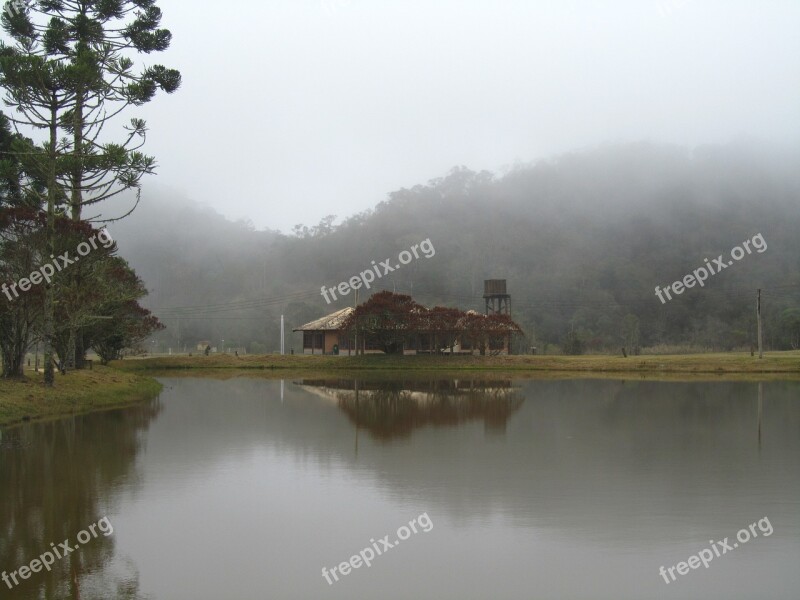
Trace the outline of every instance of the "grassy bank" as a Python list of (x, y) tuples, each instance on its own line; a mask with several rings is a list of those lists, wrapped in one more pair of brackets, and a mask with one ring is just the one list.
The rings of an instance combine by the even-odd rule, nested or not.
[(176, 356), (118, 361), (112, 366), (128, 372), (138, 372), (198, 369), (229, 369), (246, 370), (250, 369), (298, 371), (308, 370), (334, 372), (359, 370), (461, 371), (620, 373), (745, 374), (800, 374), (800, 352), (770, 352), (760, 360), (743, 353), (726, 353), (664, 356), (640, 356), (625, 358), (614, 356), (505, 356), (491, 357), (469, 356), (394, 356), (372, 355), (363, 357), (287, 355), (252, 355), (237, 357), (228, 355), (198, 356)]
[(152, 398), (161, 391), (161, 384), (152, 379), (106, 367), (96, 366), (90, 371), (71, 372), (66, 376), (57, 375), (55, 388), (49, 389), (42, 384), (42, 375), (28, 371), (25, 381), (0, 380), (0, 425), (8, 425), (25, 421), (59, 417), (134, 404)]

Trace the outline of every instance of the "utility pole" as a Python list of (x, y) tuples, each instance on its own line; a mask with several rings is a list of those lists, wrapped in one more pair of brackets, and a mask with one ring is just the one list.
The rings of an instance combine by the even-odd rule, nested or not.
[(280, 354), (283, 355), (285, 354), (285, 345), (284, 334), (285, 336), (284, 329), (285, 326), (284, 321), (284, 315), (281, 315), (281, 335), (280, 350)]
[(759, 287), (757, 294), (757, 327), (758, 343), (759, 359), (763, 359), (763, 350), (762, 329), (761, 306), (761, 290)]

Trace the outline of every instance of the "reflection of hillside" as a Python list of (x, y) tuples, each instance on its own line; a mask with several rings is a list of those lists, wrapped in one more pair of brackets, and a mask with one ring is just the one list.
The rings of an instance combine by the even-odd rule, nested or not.
[[(747, 382), (675, 383), (601, 380), (514, 381), (515, 391), (526, 400), (513, 412), (503, 436), (488, 435), (471, 421), (456, 427), (416, 429), (405, 443), (389, 443), (373, 434), (359, 436), (353, 417), (339, 407), (338, 393), (354, 395), (354, 381), (336, 381), (332, 378), (285, 386), (285, 400), (281, 402), (280, 381), (245, 378), (223, 381), (193, 378), (166, 378), (163, 396), (167, 408), (147, 434), (147, 455), (160, 471), (202, 481), (265, 452), (290, 470), (299, 469), (353, 482), (352, 506), (370, 505), (363, 495), (376, 490), (454, 520), (479, 522), (500, 514), (517, 524), (571, 539), (602, 541), (607, 547), (634, 539), (644, 547), (665, 533), (664, 520), (680, 518), (687, 528), (703, 531), (736, 532), (755, 509), (746, 498), (755, 490), (767, 502), (756, 507), (759, 514), (789, 520), (787, 498), (800, 498), (800, 384), (789, 382), (764, 383), (761, 448), (758, 436), (758, 386)], [(433, 384), (408, 383), (411, 377), (403, 373), (404, 381), (392, 383), (392, 388), (420, 392)], [(385, 388), (359, 379), (359, 409), (362, 390)], [(717, 503), (726, 505), (727, 510), (712, 510)], [(503, 387), (489, 381), (486, 387)]]
[[(48, 550), (51, 543), (58, 544), (68, 538), (74, 543), (77, 533), (107, 515), (111, 493), (116, 486), (131, 480), (131, 471), (140, 450), (141, 432), (147, 429), (162, 409), (158, 401), (133, 408), (22, 426), (3, 431), (0, 449), (0, 562), (0, 570), (12, 571)], [(51, 572), (40, 571), (10, 592), (3, 586), (2, 598), (60, 598), (72, 600), (80, 598), (138, 598), (138, 576), (130, 573), (113, 575), (107, 570), (114, 557), (114, 536), (98, 536), (62, 560), (56, 560)]]
[[(640, 541), (662, 534), (663, 515), (680, 514), (692, 527), (736, 531), (749, 512), (707, 511), (708, 494), (718, 489), (721, 498), (758, 485), (766, 496), (779, 489), (795, 497), (800, 491), (800, 478), (795, 467), (800, 456), (800, 407), (796, 382), (764, 383), (762, 442), (758, 438), (758, 385), (745, 382), (681, 383), (567, 380), (559, 381), (514, 381), (525, 401), (510, 420), (501, 445), (486, 438), (454, 430), (416, 430), (412, 444), (384, 445), (378, 440), (359, 440), (358, 453), (353, 452), (352, 438), (339, 429), (315, 441), (323, 461), (334, 453), (360, 473), (373, 473), (394, 496), (425, 500), (426, 505), (462, 518), (481, 518), (501, 512), (519, 522), (591, 538), (596, 534), (609, 544), (608, 529), (629, 532), (633, 521)], [(282, 432), (290, 423), (284, 419), (279, 429), (283, 438), (299, 447), (295, 452), (308, 453), (307, 436)], [(304, 386), (302, 391), (335, 400), (340, 389)], [(773, 501), (759, 511), (787, 515)], [(301, 419), (290, 422), (294, 429)]]
[[(245, 378), (223, 381), (194, 378), (166, 378), (163, 396), (167, 408), (147, 434), (148, 454), (160, 469), (199, 481), (236, 462), (246, 464), (253, 452), (274, 454), (290, 468), (312, 469), (357, 482), (352, 503), (357, 506), (366, 490), (376, 489), (456, 520), (479, 521), (502, 514), (516, 523), (576, 539), (601, 539), (610, 546), (617, 542), (609, 532), (618, 531), (627, 544), (633, 535), (643, 546), (664, 535), (663, 519), (680, 517), (688, 528), (725, 532), (739, 529), (752, 511), (737, 494), (757, 487), (766, 498), (800, 497), (800, 402), (800, 385), (790, 382), (764, 383), (762, 446), (758, 445), (758, 385), (736, 382), (665, 383), (648, 381), (580, 380), (514, 381), (515, 389), (526, 400), (513, 412), (503, 436), (487, 435), (468, 421), (457, 427), (416, 429), (406, 443), (388, 443), (372, 434), (358, 436), (353, 418), (340, 408), (337, 393), (354, 393), (354, 381), (337, 381), (332, 378), (289, 386), (281, 403), (280, 381)], [(788, 512), (773, 500), (757, 509), (775, 520)], [(709, 510), (709, 495), (719, 503), (740, 505), (742, 510)], [(421, 392), (422, 385), (406, 381), (393, 383), (394, 388)], [(362, 389), (382, 387), (359, 380), (359, 408)]]
[(453, 380), (383, 382), (368, 382), (353, 380), (332, 379), (328, 380), (306, 380), (301, 383), (303, 387), (335, 400), (340, 407), (355, 425), (368, 429), (377, 439), (388, 439), (409, 436), (414, 429), (428, 426), (441, 427), (454, 426), (471, 421), (483, 420), (487, 430), (504, 432), (510, 416), (521, 406), (523, 398), (509, 381), (494, 381), (490, 382)]

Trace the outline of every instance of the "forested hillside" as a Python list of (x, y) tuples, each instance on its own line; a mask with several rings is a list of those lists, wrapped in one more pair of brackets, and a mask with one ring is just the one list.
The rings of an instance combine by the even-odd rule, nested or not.
[[(642, 143), (581, 151), (531, 165), (519, 165), (502, 175), (457, 168), (437, 180), (394, 192), (372, 210), (336, 222), (332, 217), (313, 227), (299, 226), (292, 235), (260, 231), (245, 223), (233, 223), (212, 212), (163, 192), (149, 193), (132, 217), (110, 228), (123, 254), (144, 280), (151, 292), (146, 304), (169, 327), (159, 335), (160, 349), (194, 346), (200, 339), (260, 352), (278, 349), (280, 314), (286, 314), (288, 329), (353, 303), (353, 294), (328, 305), (320, 294), (320, 286), (332, 287), (389, 258), (429, 238), (436, 256), (419, 258), (376, 281), (371, 291), (386, 289), (412, 294), (420, 303), (483, 310), (482, 281), (491, 278), (508, 279), (512, 315), (528, 335), (521, 344), (555, 350), (570, 336), (588, 350), (618, 350), (620, 346), (688, 345), (717, 349), (748, 347), (755, 341), (755, 301), (757, 288), (763, 288), (766, 348), (797, 348), (800, 338), (800, 167), (797, 154), (760, 147), (751, 142), (688, 150)], [(763, 252), (755, 252), (663, 305), (653, 290), (666, 287), (722, 254), (727, 262), (732, 248), (760, 233), (768, 246)]]

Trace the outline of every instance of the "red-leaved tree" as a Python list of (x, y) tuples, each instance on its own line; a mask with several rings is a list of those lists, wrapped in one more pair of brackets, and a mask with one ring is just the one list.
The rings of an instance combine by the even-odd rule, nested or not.
[(485, 355), (488, 349), (491, 353), (498, 354), (502, 348), (502, 343), (513, 333), (521, 333), (521, 328), (507, 315), (501, 314), (485, 315), (470, 311), (465, 316), (461, 323), (464, 338), (470, 341), (473, 348), (478, 347), (481, 355)]
[(402, 353), (405, 343), (411, 339), (419, 330), (427, 309), (413, 300), (411, 296), (398, 294), (388, 291), (384, 291), (375, 294), (366, 302), (356, 308), (343, 325), (343, 329), (351, 333), (355, 333), (361, 341), (367, 337), (379, 346), (381, 350), (387, 354), (395, 354)]

